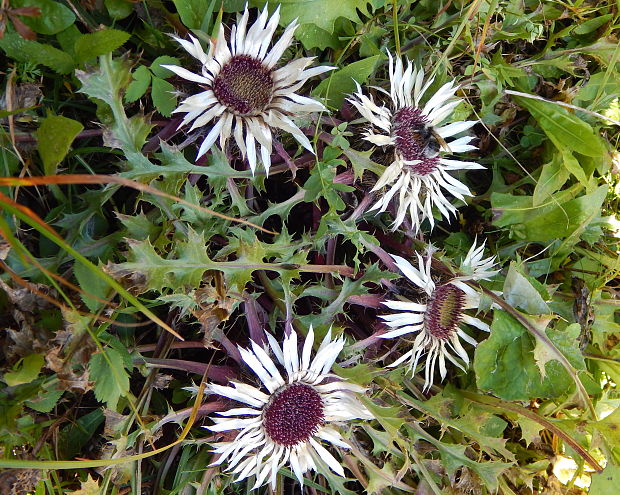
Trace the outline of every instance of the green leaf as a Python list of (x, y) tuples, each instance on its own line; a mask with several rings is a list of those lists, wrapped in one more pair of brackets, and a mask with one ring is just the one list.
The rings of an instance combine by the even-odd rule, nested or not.
[(123, 358), (119, 352), (112, 348), (108, 348), (101, 352), (97, 353), (92, 356), (89, 363), (89, 369), (90, 377), (94, 383), (94, 390), (97, 401), (106, 402), (109, 409), (115, 409), (120, 397), (125, 396), (129, 391), (129, 377), (125, 370)]
[(39, 8), (42, 15), (31, 17), (23, 16), (19, 18), (34, 31), (39, 34), (52, 35), (64, 30), (74, 23), (76, 18), (73, 12), (67, 7), (60, 2), (52, 0), (11, 0), (11, 8), (17, 8), (31, 6)]
[(167, 79), (175, 74), (171, 71), (161, 66), (162, 64), (169, 65), (182, 65), (179, 59), (174, 57), (163, 55), (165, 56), (160, 56), (155, 59), (150, 66), (150, 69), (155, 76), (163, 79)]
[(302, 2), (295, 0), (269, 0), (270, 6), (276, 7), (278, 3), (281, 7), (281, 14), (280, 25), (287, 25), (295, 19), (298, 19), (298, 24), (312, 24), (330, 33), (334, 33), (334, 23), (339, 17), (343, 17), (355, 23), (361, 22), (358, 11), (367, 16), (371, 16), (368, 8), (369, 0), (340, 0), (336, 1), (324, 0), (306, 0)]
[(49, 413), (56, 405), (61, 396), (64, 394), (64, 390), (56, 388), (52, 386), (52, 387), (42, 390), (36, 398), (25, 402), (26, 406), (36, 411), (43, 413)]
[(107, 297), (110, 292), (110, 287), (103, 277), (97, 276), (95, 272), (89, 269), (81, 263), (74, 263), (73, 267), (73, 271), (80, 287), (85, 293), (80, 296), (88, 308), (92, 312), (98, 312), (103, 306), (105, 304), (87, 295), (90, 294), (98, 297), (102, 299), (107, 299)]
[(5, 33), (4, 39), (0, 39), (0, 48), (5, 51), (6, 55), (10, 58), (23, 62), (28, 62), (48, 67), (60, 74), (67, 74), (71, 72), (75, 65), (73, 58), (63, 51), (48, 45), (33, 41), (25, 40), (15, 33)]
[(131, 14), (135, 3), (128, 0), (105, 0), (104, 4), (111, 18), (116, 20), (120, 20), (125, 18)]
[(44, 358), (42, 354), (31, 354), (21, 359), (14, 367), (14, 371), (5, 373), (3, 379), (9, 387), (29, 383), (36, 379), (40, 372), (45, 362)]
[(96, 98), (105, 102), (111, 107), (116, 103), (122, 91), (128, 85), (131, 78), (129, 65), (126, 60), (118, 59), (114, 59), (110, 57), (106, 57), (98, 69), (88, 72), (86, 71), (76, 70), (76, 75), (82, 84), (79, 92), (84, 93), (92, 98)]
[(46, 175), (53, 175), (57, 172), (57, 167), (67, 154), (74, 139), (83, 129), (82, 124), (74, 120), (61, 116), (56, 116), (52, 115), (44, 119), (41, 125), (36, 131), (36, 135), (38, 143), (38, 151), (43, 163), (44, 171)]
[(598, 29), (605, 24), (613, 19), (614, 15), (612, 14), (608, 14), (597, 16), (580, 24), (571, 32), (574, 34), (579, 36), (588, 34)]
[(151, 95), (154, 105), (162, 116), (169, 117), (177, 105), (177, 98), (175, 94), (175, 89), (173, 85), (167, 81), (158, 77), (152, 77), (152, 88)]
[(620, 484), (620, 468), (610, 463), (609, 463), (601, 473), (596, 473), (592, 475), (592, 482), (589, 491), (589, 495), (616, 495), (618, 492), (618, 487)]
[(503, 287), (503, 295), (505, 300), (515, 308), (520, 308), (532, 315), (547, 314), (551, 312), (541, 295), (525, 276), (520, 273), (515, 262), (511, 262)]
[(105, 419), (102, 408), (97, 408), (92, 411), (78, 418), (77, 421), (71, 422), (60, 431), (59, 440), (58, 444), (64, 458), (72, 458), (79, 453), (102, 423)]
[[(535, 398), (552, 398), (559, 397), (571, 391), (574, 387), (574, 382), (560, 363), (555, 359), (545, 364), (546, 377), (542, 378), (538, 365), (535, 360), (534, 350), (536, 343), (533, 337), (510, 315), (502, 311), (496, 311), (491, 328), (491, 335), (487, 340), (479, 344), (475, 352), (474, 367), (478, 386), (481, 390), (492, 393), (505, 400), (529, 400)], [(583, 359), (572, 330), (567, 331), (549, 330), (546, 334), (572, 365), (579, 369), (584, 369)]]
[(78, 62), (84, 62), (96, 57), (110, 52), (120, 47), (130, 38), (130, 34), (116, 29), (105, 29), (92, 33), (82, 35), (75, 43), (75, 57)]
[(303, 45), (307, 49), (317, 48), (324, 51), (327, 48), (338, 49), (342, 43), (337, 36), (313, 24), (304, 24), (299, 26), (295, 32), (295, 36)]
[(590, 194), (573, 199), (575, 192), (582, 187), (577, 184), (578, 188), (569, 189), (555, 194), (543, 205), (534, 208), (532, 196), (516, 196), (500, 193), (492, 193), (491, 198), (494, 215), (494, 224), (499, 227), (511, 226), (511, 234), (515, 239), (531, 241), (551, 241), (567, 237), (583, 228), (600, 215), (602, 205), (608, 190), (607, 185), (602, 185)]
[(125, 102), (131, 103), (142, 97), (146, 92), (151, 82), (151, 71), (145, 66), (139, 66), (132, 74), (133, 81), (130, 83), (124, 96)]
[(595, 157), (605, 154), (607, 150), (600, 136), (594, 132), (591, 126), (564, 108), (556, 104), (524, 97), (514, 96), (515, 100), (523, 107), (527, 109), (554, 144), (561, 152), (565, 149), (588, 156)]
[(334, 72), (317, 86), (313, 92), (314, 95), (325, 97), (329, 106), (335, 108), (340, 108), (346, 96), (354, 92), (356, 88), (355, 82), (361, 84), (365, 83), (370, 75), (381, 56), (377, 55), (353, 63), (348, 65), (342, 69)]
[(204, 31), (208, 31), (212, 14), (217, 3), (218, 7), (220, 3), (215, 0), (173, 0), (183, 24), (190, 29), (195, 29)]
[(551, 200), (551, 195), (560, 189), (568, 181), (569, 174), (568, 170), (564, 167), (559, 154), (556, 154), (551, 161), (543, 166), (533, 194), (532, 205), (535, 207), (542, 205), (543, 203)]

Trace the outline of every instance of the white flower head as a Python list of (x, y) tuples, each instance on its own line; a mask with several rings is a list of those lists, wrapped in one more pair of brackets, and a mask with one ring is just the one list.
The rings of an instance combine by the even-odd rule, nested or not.
[(259, 378), (266, 391), (243, 383), (231, 382), (232, 386), (209, 385), (208, 389), (212, 392), (245, 404), (245, 406), (217, 413), (223, 418), (213, 417), (215, 424), (207, 428), (216, 432), (237, 430), (234, 441), (216, 443), (214, 452), (221, 455), (214, 465), (227, 461), (227, 470), (237, 475), (236, 482), (252, 475), (256, 476), (255, 489), (269, 480), (275, 489), (277, 471), (288, 462), (298, 481), (303, 484), (303, 474), (310, 470), (316, 470), (316, 458), (322, 460), (337, 474), (344, 476), (342, 465), (321, 443), (325, 442), (344, 448), (349, 447), (335, 426), (341, 422), (356, 419), (373, 419), (355, 394), (366, 392), (364, 388), (341, 379), (329, 372), (344, 345), (343, 337), (331, 341), (331, 330), (327, 333), (313, 359), (311, 358), (314, 333), (311, 326), (299, 354), (297, 342), (297, 333), (293, 332), (285, 338), (281, 347), (271, 335), (267, 334), (269, 345), (277, 364), (259, 344), (251, 342), (252, 350), (239, 348), (243, 360)]
[(385, 338), (395, 338), (410, 334), (417, 334), (412, 342), (411, 349), (389, 366), (394, 367), (406, 362), (411, 372), (415, 373), (418, 362), (426, 353), (425, 380), (424, 390), (428, 390), (432, 386), (435, 366), (439, 366), (441, 381), (447, 374), (446, 359), (461, 369), (469, 364), (468, 354), (461, 344), (462, 340), (474, 346), (478, 343), (462, 329), (461, 325), (466, 324), (485, 331), (490, 331), (489, 325), (469, 314), (469, 310), (477, 310), (480, 306), (481, 295), (478, 291), (465, 284), (463, 280), (475, 280), (486, 279), (497, 273), (489, 269), (494, 265), (489, 261), (495, 258), (482, 259), (482, 251), (474, 245), (460, 267), (468, 266), (471, 271), (472, 276), (456, 277), (437, 285), (431, 275), (431, 255), (425, 259), (417, 252), (418, 269), (400, 256), (393, 256), (398, 268), (410, 283), (424, 291), (423, 297), (415, 302), (407, 299), (385, 301), (383, 304), (396, 312), (380, 316), (391, 330), (378, 337)]
[(205, 53), (198, 40), (190, 35), (190, 41), (175, 37), (176, 41), (201, 64), (200, 74), (175, 65), (161, 65), (184, 79), (198, 83), (203, 91), (187, 97), (173, 113), (186, 113), (179, 127), (192, 123), (190, 131), (214, 122), (211, 129), (199, 148), (198, 158), (205, 154), (219, 138), (220, 148), (225, 149), (228, 138), (232, 135), (243, 156), (247, 158), (252, 174), (256, 170), (258, 155), (268, 174), (272, 149), (272, 129), (277, 128), (289, 133), (308, 151), (313, 152), (312, 144), (289, 117), (325, 110), (324, 106), (316, 100), (295, 94), (309, 78), (333, 69), (326, 66), (308, 68), (315, 57), (299, 58), (277, 69), (276, 65), (286, 49), (290, 46), (297, 26), (296, 20), (289, 24), (279, 40), (269, 49), (270, 44), (280, 18), (279, 6), (270, 18), (266, 5), (252, 26), (247, 28), (249, 13), (247, 5), (244, 12), (232, 28), (229, 41), (224, 38), (224, 27), (220, 24), (217, 39), (211, 42), (209, 54)]
[(444, 218), (448, 218), (458, 210), (444, 195), (444, 191), (463, 201), (466, 196), (473, 196), (468, 187), (453, 177), (450, 172), (455, 170), (484, 169), (479, 163), (450, 159), (443, 156), (447, 153), (461, 153), (477, 149), (471, 143), (473, 136), (460, 137), (446, 144), (446, 140), (471, 128), (478, 121), (463, 121), (444, 124), (445, 120), (462, 100), (454, 97), (456, 86), (454, 81), (446, 83), (421, 106), (421, 100), (433, 82), (434, 77), (425, 81), (423, 69), (414, 67), (409, 60), (405, 71), (401, 58), (395, 61), (388, 52), (392, 108), (377, 105), (371, 96), (366, 96), (358, 84), (358, 91), (348, 99), (371, 125), (363, 138), (379, 147), (391, 147), (394, 151), (394, 159), (371, 190), (377, 191), (389, 186), (387, 190), (369, 211), (384, 212), (394, 196), (398, 199), (398, 206), (393, 229), (401, 225), (409, 212), (414, 232), (418, 231), (422, 222), (428, 218), (432, 229), (435, 225), (432, 210), (435, 206)]

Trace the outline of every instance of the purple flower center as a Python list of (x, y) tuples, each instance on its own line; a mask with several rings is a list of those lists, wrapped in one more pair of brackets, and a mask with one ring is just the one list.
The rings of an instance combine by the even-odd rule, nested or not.
[(227, 107), (237, 114), (242, 115), (255, 114), (263, 111), (272, 99), (274, 85), (270, 70), (264, 66), (260, 60), (247, 55), (236, 55), (231, 58), (222, 68), (215, 78), (212, 88), (219, 102)]
[(452, 337), (462, 318), (465, 301), (465, 293), (450, 283), (436, 288), (433, 294), (427, 304), (427, 309), (425, 315), (425, 325), (427, 333), (440, 340), (447, 341)]
[(324, 422), (324, 405), (320, 395), (313, 387), (303, 384), (293, 384), (275, 394), (263, 412), (263, 425), (269, 437), (277, 444), (289, 447), (308, 440)]
[(433, 129), (428, 120), (419, 108), (415, 107), (405, 107), (398, 110), (395, 114), (393, 120), (393, 128), (396, 139), (396, 150), (402, 157), (405, 161), (420, 161), (411, 165), (407, 165), (414, 173), (423, 176), (433, 172), (438, 168), (439, 157), (438, 157), (441, 147), (434, 134)]

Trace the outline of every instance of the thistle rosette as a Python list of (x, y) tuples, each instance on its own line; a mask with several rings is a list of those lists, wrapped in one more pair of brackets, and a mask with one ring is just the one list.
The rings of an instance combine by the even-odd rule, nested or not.
[(454, 160), (443, 155), (467, 152), (477, 149), (471, 143), (473, 136), (460, 137), (447, 142), (451, 138), (471, 128), (477, 121), (445, 122), (462, 100), (454, 97), (457, 87), (453, 80), (441, 86), (421, 107), (421, 101), (433, 83), (434, 78), (425, 79), (423, 69), (414, 67), (409, 60), (405, 71), (401, 58), (395, 61), (388, 52), (389, 59), (390, 93), (391, 107), (377, 105), (372, 97), (366, 95), (358, 84), (358, 91), (348, 99), (370, 125), (363, 138), (376, 146), (393, 150), (393, 162), (385, 170), (372, 189), (373, 193), (388, 188), (368, 211), (386, 211), (393, 197), (397, 198), (398, 206), (392, 228), (397, 230), (409, 212), (414, 232), (418, 232), (423, 221), (428, 219), (432, 229), (434, 225), (433, 208), (437, 207), (442, 217), (448, 218), (458, 210), (445, 195), (445, 192), (464, 202), (466, 196), (473, 196), (467, 186), (452, 176), (450, 172), (461, 170), (484, 169), (477, 162)]
[(237, 24), (232, 27), (228, 43), (224, 36), (224, 28), (220, 23), (217, 40), (211, 41), (209, 54), (205, 53), (198, 39), (189, 34), (190, 41), (174, 37), (177, 42), (202, 65), (199, 74), (177, 65), (161, 65), (184, 79), (199, 84), (203, 91), (186, 98), (173, 113), (186, 113), (179, 128), (191, 123), (190, 131), (215, 121), (199, 148), (197, 159), (205, 154), (219, 138), (219, 146), (224, 150), (228, 140), (232, 135), (242, 155), (246, 159), (253, 174), (256, 169), (259, 155), (267, 174), (269, 170), (274, 128), (290, 133), (306, 150), (315, 153), (310, 141), (290, 117), (326, 110), (322, 103), (296, 93), (310, 78), (333, 69), (327, 66), (309, 67), (315, 57), (297, 58), (279, 68), (275, 66), (292, 42), (294, 33), (298, 26), (296, 21), (291, 22), (276, 43), (269, 48), (280, 18), (279, 6), (270, 18), (266, 6), (252, 26), (248, 28), (249, 11), (247, 5)]
[(244, 383), (232, 382), (230, 387), (212, 384), (207, 387), (211, 392), (246, 405), (217, 413), (221, 416), (212, 418), (215, 424), (207, 428), (215, 432), (237, 431), (233, 441), (215, 443), (213, 451), (221, 456), (213, 465), (227, 463), (226, 470), (236, 474), (238, 481), (253, 475), (256, 479), (253, 489), (263, 485), (268, 479), (275, 489), (277, 471), (287, 463), (301, 484), (305, 473), (316, 468), (318, 459), (327, 464), (331, 470), (341, 476), (345, 474), (341, 464), (321, 443), (325, 442), (341, 448), (349, 448), (337, 428), (340, 423), (356, 419), (373, 419), (355, 394), (365, 392), (364, 388), (341, 379), (330, 372), (344, 345), (344, 338), (332, 339), (330, 330), (311, 360), (314, 333), (311, 326), (299, 355), (296, 332), (286, 336), (281, 346), (267, 333), (268, 342), (276, 363), (259, 344), (251, 341), (251, 349), (238, 348), (243, 360), (261, 381), (262, 387), (258, 388)]
[(409, 350), (389, 366), (395, 367), (407, 362), (408, 370), (413, 374), (422, 358), (426, 354), (424, 391), (428, 390), (433, 384), (435, 367), (438, 366), (441, 380), (445, 379), (447, 373), (446, 360), (463, 370), (469, 363), (469, 357), (460, 340), (476, 346), (477, 342), (463, 330), (462, 325), (469, 325), (484, 331), (490, 331), (489, 326), (471, 313), (476, 313), (480, 308), (481, 294), (465, 282), (470, 281), (488, 280), (498, 273), (494, 268), (497, 259), (493, 256), (484, 258), (484, 244), (477, 247), (475, 242), (460, 265), (461, 274), (442, 283), (436, 283), (431, 274), (431, 265), (432, 257), (429, 253), (426, 260), (417, 252), (418, 268), (399, 256), (392, 256), (398, 268), (410, 284), (422, 294), (418, 300), (413, 301), (403, 297), (398, 300), (387, 300), (382, 304), (395, 312), (379, 316), (391, 330), (378, 336), (385, 339), (399, 338), (412, 334), (417, 334), (413, 340), (408, 339), (410, 346)]

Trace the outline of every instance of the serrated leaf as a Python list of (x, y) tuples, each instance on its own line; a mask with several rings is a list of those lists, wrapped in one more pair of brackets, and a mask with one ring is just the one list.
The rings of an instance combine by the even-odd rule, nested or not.
[(88, 480), (80, 482), (81, 486), (79, 490), (68, 492), (67, 491), (68, 495), (100, 495), (100, 489), (99, 482), (93, 479), (89, 473), (87, 479)]
[(87, 72), (86, 71), (76, 70), (76, 75), (83, 85), (78, 91), (85, 94), (90, 97), (102, 100), (112, 107), (123, 89), (128, 85), (131, 78), (129, 64), (126, 60), (107, 58), (101, 62), (104, 62), (95, 70)]
[(158, 111), (162, 116), (169, 117), (177, 105), (177, 98), (175, 94), (175, 89), (173, 85), (167, 81), (158, 77), (152, 77), (152, 85), (151, 96), (154, 104)]
[(354, 62), (339, 70), (333, 72), (314, 89), (313, 94), (326, 98), (328, 105), (334, 108), (340, 108), (345, 98), (356, 90), (355, 82), (362, 84), (366, 82), (380, 58), (380, 55), (371, 57)]
[(130, 34), (116, 29), (105, 29), (92, 33), (84, 34), (77, 39), (74, 47), (75, 53), (75, 57), (78, 62), (84, 62), (96, 57), (113, 51), (121, 46), (130, 38)]
[(49, 413), (56, 405), (61, 396), (64, 394), (64, 390), (53, 387), (47, 389), (43, 389), (34, 399), (25, 402), (26, 406), (36, 411), (43, 413)]
[(107, 348), (102, 352), (96, 353), (90, 358), (89, 367), (90, 378), (94, 383), (94, 390), (96, 398), (101, 402), (106, 402), (108, 409), (115, 409), (119, 399), (124, 396), (129, 392), (129, 376), (125, 370), (123, 356), (115, 349), (111, 348)]
[(29, 41), (25, 40), (15, 33), (5, 33), (4, 38), (0, 39), (0, 48), (5, 51), (6, 55), (11, 58), (23, 62), (28, 62), (45, 66), (50, 68), (60, 74), (68, 74), (73, 70), (75, 63), (72, 57), (63, 51), (46, 44), (41, 43), (34, 41)]
[[(478, 345), (475, 352), (474, 365), (478, 387), (483, 391), (490, 392), (505, 400), (530, 400), (534, 398), (550, 398), (559, 397), (571, 391), (574, 387), (574, 382), (559, 361), (553, 360), (546, 363), (546, 377), (542, 377), (534, 357), (535, 340), (512, 316), (500, 311), (495, 311), (490, 337)], [(554, 330), (547, 333), (550, 340), (575, 368), (584, 369), (585, 365), (573, 334)]]
[(61, 116), (56, 116), (52, 115), (44, 119), (36, 133), (38, 145), (38, 151), (43, 163), (43, 168), (46, 175), (55, 175), (57, 167), (67, 154), (72, 143), (75, 138), (84, 128), (82, 124), (74, 120)]
[(132, 74), (132, 82), (130, 83), (124, 96), (125, 102), (131, 103), (137, 100), (143, 96), (149, 88), (151, 81), (151, 71), (145, 66), (139, 66)]
[(515, 96), (515, 100), (522, 106), (527, 109), (537, 121), (543, 130), (561, 152), (564, 149), (594, 157), (601, 156), (607, 152), (601, 137), (594, 132), (590, 125), (557, 104), (528, 98)]
[(74, 23), (76, 19), (75, 14), (67, 7), (60, 2), (52, 0), (11, 0), (11, 8), (18, 8), (32, 6), (36, 7), (41, 11), (41, 15), (31, 17), (25, 16), (19, 18), (34, 31), (39, 34), (52, 35), (64, 30)]

